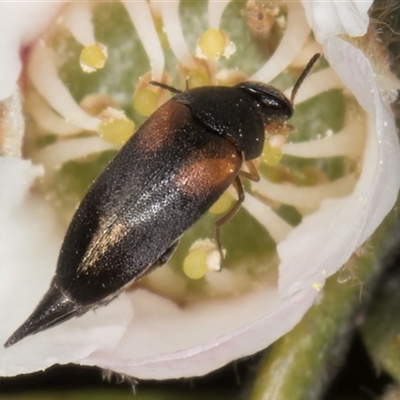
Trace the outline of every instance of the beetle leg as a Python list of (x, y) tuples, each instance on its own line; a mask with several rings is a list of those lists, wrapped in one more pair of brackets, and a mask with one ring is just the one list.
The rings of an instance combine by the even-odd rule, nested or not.
[(246, 171), (240, 170), (239, 173), (240, 176), (255, 182), (257, 182), (261, 179), (260, 178), (258, 171), (256, 167), (252, 161), (245, 161), (245, 164), (248, 169), (248, 171)]
[(218, 248), (220, 255), (222, 261), (224, 257), (221, 244), (220, 237), (220, 230), (221, 226), (227, 222), (236, 214), (244, 200), (245, 196), (244, 190), (239, 176), (236, 176), (232, 184), (238, 194), (238, 198), (236, 202), (228, 212), (221, 218), (215, 222), (215, 238)]

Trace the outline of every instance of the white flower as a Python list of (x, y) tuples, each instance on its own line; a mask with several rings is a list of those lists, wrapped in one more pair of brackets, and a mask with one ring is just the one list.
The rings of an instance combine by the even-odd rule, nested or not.
[[(352, 93), (368, 115), (368, 130), (358, 178), (351, 193), (323, 200), (318, 209), (305, 217), (297, 227), (290, 229), (270, 210), (252, 196), (247, 196), (244, 207), (270, 229), (277, 227), (271, 235), (277, 237), (280, 266), (279, 287), (260, 280), (252, 290), (228, 299), (209, 299), (182, 307), (170, 300), (143, 289), (124, 293), (105, 307), (23, 340), (14, 346), (0, 349), (0, 375), (9, 376), (44, 369), (56, 363), (73, 363), (97, 366), (140, 378), (164, 379), (205, 374), (235, 359), (261, 350), (292, 329), (312, 305), (326, 278), (338, 270), (356, 249), (371, 235), (395, 203), (400, 183), (400, 151), (393, 118), (384, 100), (370, 62), (363, 52), (336, 35), (343, 32), (351, 36), (365, 34), (369, 22), (367, 11), (370, 3), (348, 2), (304, 2), (308, 20), (330, 63), (348, 90)], [(13, 331), (27, 318), (46, 291), (54, 272), (63, 231), (46, 200), (30, 191), (34, 179), (43, 173), (43, 169), (17, 157), (2, 157), (0, 161), (0, 310), (0, 342), (4, 343)], [(52, 3), (6, 3), (7, 12), (0, 11), (0, 98), (5, 99), (15, 94), (17, 79), (21, 69), (20, 49), (44, 27), (56, 6)], [(294, 56), (303, 46), (309, 32), (302, 7), (297, 3), (292, 3), (283, 46), (278, 48), (267, 68), (259, 70), (253, 78), (270, 80), (293, 61)], [(193, 60), (184, 45), (178, 46), (182, 38), (179, 32), (171, 33), (179, 24), (166, 24), (165, 28), (175, 54), (182, 64), (190, 66)], [(141, 8), (140, 16), (149, 11), (145, 3), (126, 3), (142, 41), (152, 40), (151, 36), (141, 35), (135, 7)], [(210, 2), (210, 27), (217, 27), (226, 3), (222, 2)], [(162, 73), (157, 45), (149, 55), (155, 75)], [(172, 8), (165, 8), (161, 3), (160, 10), (166, 21), (177, 17)], [(268, 183), (263, 181), (257, 188), (262, 192)], [(8, 17), (13, 11), (15, 18)]]

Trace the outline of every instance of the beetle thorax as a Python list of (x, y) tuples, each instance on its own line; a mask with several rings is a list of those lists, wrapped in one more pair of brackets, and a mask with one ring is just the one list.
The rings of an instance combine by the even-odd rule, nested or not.
[(250, 160), (259, 157), (262, 151), (264, 140), (264, 124), (260, 107), (256, 103), (248, 94), (236, 87), (201, 87), (203, 88), (194, 89), (175, 96), (174, 100), (178, 101), (184, 104), (191, 110), (193, 118), (212, 132), (218, 135), (225, 137), (236, 145), (238, 149), (244, 156), (245, 160)]

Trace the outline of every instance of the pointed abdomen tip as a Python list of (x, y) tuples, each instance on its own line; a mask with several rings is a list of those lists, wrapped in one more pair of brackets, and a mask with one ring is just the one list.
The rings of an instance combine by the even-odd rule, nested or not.
[(73, 317), (81, 314), (80, 308), (65, 295), (59, 288), (54, 285), (52, 285), (30, 317), (26, 320), (24, 324), (15, 331), (9, 339), (5, 342), (4, 347), (9, 347), (18, 342), (27, 336), (41, 331), (65, 321)]

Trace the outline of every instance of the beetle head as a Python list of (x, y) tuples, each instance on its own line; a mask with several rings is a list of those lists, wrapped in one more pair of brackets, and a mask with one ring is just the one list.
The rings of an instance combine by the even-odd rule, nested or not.
[(266, 125), (274, 121), (279, 121), (284, 122), (291, 118), (293, 114), (293, 105), (284, 94), (272, 86), (259, 82), (249, 81), (238, 84), (237, 87), (249, 94), (256, 103), (260, 110), (263, 120)]

